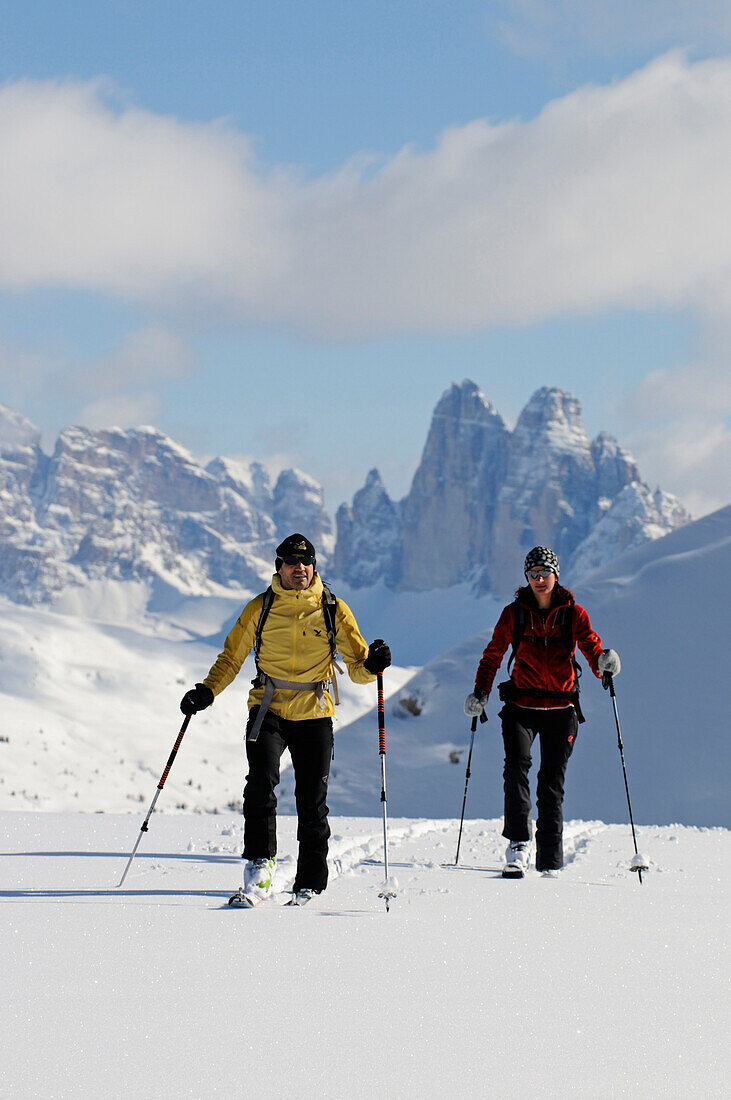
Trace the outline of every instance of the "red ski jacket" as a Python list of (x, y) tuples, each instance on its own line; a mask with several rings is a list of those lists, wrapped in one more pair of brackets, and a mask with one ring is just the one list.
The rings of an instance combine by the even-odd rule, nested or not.
[[(566, 590), (557, 585), (554, 591), (554, 602), (544, 620), (539, 611), (530, 590), (521, 589), (519, 601), (526, 609), (525, 629), (517, 648), (511, 678), (517, 690), (514, 702), (518, 705), (536, 708), (557, 708), (568, 704), (554, 698), (520, 694), (521, 687), (534, 692), (542, 689), (548, 692), (570, 692), (575, 684), (575, 672), (560, 626), (560, 607), (573, 605), (572, 655), (577, 644), (595, 675), (600, 678), (597, 666), (598, 659), (604, 648), (600, 638), (592, 629), (588, 614), (582, 607), (574, 602)], [(474, 689), (476, 695), (489, 695), (497, 672), (505, 654), (512, 646), (515, 617), (515, 602), (504, 608), (496, 625), (491, 639), (484, 651), (477, 670)]]

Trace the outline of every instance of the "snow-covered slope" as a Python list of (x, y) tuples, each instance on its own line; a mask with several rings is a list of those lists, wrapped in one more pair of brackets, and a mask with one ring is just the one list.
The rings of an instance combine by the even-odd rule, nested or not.
[[(145, 612), (145, 596), (133, 584), (105, 585), (81, 610), (116, 614), (117, 622), (1, 603), (3, 627), (0, 639), (0, 808), (132, 810), (148, 802), (180, 725), (179, 700), (184, 690), (206, 673), (245, 598), (193, 598), (161, 603), (156, 613)], [(731, 507), (628, 554), (588, 579), (576, 592), (606, 643), (618, 648), (624, 664), (616, 685), (636, 820), (707, 825), (728, 824), (727, 675), (722, 655), (726, 653), (729, 602), (721, 581), (731, 546)], [(429, 593), (394, 592), (382, 586), (356, 590), (335, 584), (335, 591), (351, 604), (366, 638), (386, 637), (397, 665), (386, 673), (389, 795), (395, 813), (408, 816), (453, 816), (461, 803), (469, 728), (461, 707), (502, 602), (473, 596), (467, 585)], [(242, 735), (251, 668), (246, 667), (213, 707), (193, 720), (166, 786), (162, 810), (212, 811), (239, 804), (244, 772)], [(627, 812), (610, 698), (586, 670), (581, 701), (587, 716), (568, 772), (567, 809), (569, 816), (625, 821)], [(379, 782), (374, 688), (354, 685), (343, 679), (330, 797), (333, 811), (361, 815), (378, 811)], [(490, 700), (490, 722), (478, 730), (468, 801), (468, 816), (495, 816), (501, 812), (501, 741), (496, 699)], [(279, 806), (287, 813), (293, 809), (292, 785), (284, 779)]]
[[(635, 817), (640, 821), (729, 824), (728, 651), (729, 591), (723, 580), (731, 553), (731, 506), (623, 556), (585, 579), (574, 591), (606, 645), (618, 649), (624, 665), (616, 689)], [(495, 614), (484, 623), (488, 629), (429, 661), (388, 706), (388, 765), (393, 802), (405, 815), (445, 816), (456, 811), (461, 802), (469, 727), (461, 707), (495, 620)], [(586, 715), (568, 771), (566, 807), (568, 815), (626, 821), (627, 806), (610, 697), (586, 668), (582, 683), (582, 707)], [(488, 707), (489, 723), (478, 728), (467, 813), (494, 816), (502, 811), (502, 749), (498, 701), (493, 694)], [(340, 769), (331, 797), (347, 812), (360, 812), (370, 793), (367, 763), (373, 751), (373, 719), (369, 714), (347, 730), (349, 767)], [(439, 624), (435, 621), (432, 637), (439, 637)]]
[[(381, 820), (333, 818), (331, 886), (305, 909), (283, 908), (273, 902), (247, 913), (224, 905), (240, 878), (239, 824), (235, 816), (155, 816), (122, 890), (116, 888), (139, 825), (130, 816), (0, 813), (0, 971), (4, 979), (0, 1011), (2, 1095), (9, 1097), (75, 1098), (293, 1096), (306, 1100), (413, 1100), (451, 1094), (468, 1100), (572, 1097), (713, 1100), (729, 1095), (727, 974), (730, 834), (722, 830), (647, 827), (639, 835), (652, 866), (642, 885), (626, 870), (631, 849), (627, 828), (575, 821), (567, 829), (567, 866), (557, 880), (504, 881), (497, 876), (502, 847), (498, 821), (468, 821), (455, 870), (456, 822), (392, 820), (389, 852), (400, 890), (387, 915), (377, 895), (383, 878)], [(281, 888), (291, 883), (295, 850), (293, 820), (280, 820)]]
[[(130, 621), (113, 623), (18, 606), (0, 598), (3, 627), (0, 645), (0, 809), (79, 810), (117, 812), (136, 809), (150, 801), (182, 720), (178, 705), (184, 691), (206, 673), (241, 607), (241, 600), (191, 599), (166, 612), (164, 618), (145, 615), (133, 604)], [(235, 684), (191, 724), (167, 783), (161, 810), (223, 811), (240, 805), (244, 774), (243, 734), (249, 685), (255, 671), (250, 657)], [(373, 705), (373, 691), (343, 679), (338, 721), (348, 723)], [(135, 594), (134, 586), (121, 585), (105, 597), (107, 608)], [(397, 669), (388, 684), (395, 691), (411, 673)]]

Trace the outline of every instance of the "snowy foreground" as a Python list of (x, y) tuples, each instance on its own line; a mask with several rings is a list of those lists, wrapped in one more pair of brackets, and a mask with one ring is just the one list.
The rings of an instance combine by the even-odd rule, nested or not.
[[(225, 901), (240, 881), (240, 822), (234, 815), (155, 815), (122, 890), (116, 887), (144, 815), (0, 813), (3, 841), (0, 862), (3, 1057), (0, 1063), (1, 1095), (19, 1097), (239, 1096), (356, 1097), (581, 1097), (719, 1097), (728, 1095), (728, 929), (731, 834), (723, 828), (641, 827), (638, 844), (652, 865), (642, 884), (627, 870), (633, 850), (628, 826), (576, 821), (566, 827), (567, 866), (555, 881), (531, 874), (520, 883), (498, 877), (504, 845), (497, 821), (467, 821), (456, 869), (457, 822), (396, 819), (390, 822), (390, 872), (398, 877), (399, 894), (387, 915), (377, 893), (383, 878), (381, 819), (332, 818), (331, 887), (305, 909), (282, 908), (277, 899), (253, 911), (229, 910)], [(283, 817), (280, 821), (280, 888), (292, 883), (295, 822)]]

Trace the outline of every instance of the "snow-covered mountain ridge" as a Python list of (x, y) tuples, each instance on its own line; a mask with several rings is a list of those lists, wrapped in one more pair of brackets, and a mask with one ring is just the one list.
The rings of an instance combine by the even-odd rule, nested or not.
[(675, 530), (690, 518), (674, 496), (644, 484), (634, 458), (606, 431), (590, 442), (584, 427), (579, 399), (552, 386), (534, 392), (512, 431), (474, 383), (468, 380), (447, 390), (436, 406), (421, 461), (407, 496), (400, 502), (391, 501), (377, 470), (372, 470), (350, 505), (342, 505), (337, 514), (337, 540), (332, 571), (356, 586), (369, 586), (381, 578), (391, 586), (424, 591), (474, 580), (483, 591), (500, 592), (517, 576), (526, 550), (535, 544), (553, 545), (567, 571), (576, 579), (626, 551)]
[(310, 476), (294, 470), (283, 470), (273, 487), (263, 466), (216, 458), (203, 465), (182, 447), (154, 428), (92, 430), (75, 427), (61, 432), (50, 457), (39, 446), (40, 432), (16, 413), (0, 405), (0, 589), (16, 602), (32, 604), (56, 600), (64, 590), (93, 582), (143, 580), (159, 591), (168, 588), (183, 594), (224, 595), (260, 586), (270, 576), (276, 541), (291, 530), (306, 528), (326, 559), (333, 546), (332, 524), (323, 504), (321, 487)]
[(320, 566), (355, 589), (378, 584), (406, 590), (435, 590), (468, 581), (483, 592), (499, 592), (514, 575), (528, 545), (550, 542), (576, 578), (627, 550), (668, 533), (690, 518), (676, 499), (643, 483), (633, 458), (606, 432), (589, 442), (577, 398), (547, 386), (532, 396), (512, 432), (472, 381), (449, 389), (436, 406), (422, 459), (406, 499), (392, 502), (374, 469), (350, 506), (342, 505), (337, 514), (337, 544), (319, 483), (303, 471), (283, 470), (273, 485), (263, 465), (219, 457), (205, 463), (155, 428), (93, 430), (76, 426), (62, 431), (50, 456), (41, 451), (39, 431), (17, 412), (0, 405), (0, 591), (18, 603), (56, 603), (63, 594), (107, 582), (139, 581), (147, 585), (147, 600), (154, 606), (177, 594), (223, 596), (259, 588), (269, 579), (276, 542), (292, 530), (303, 530), (317, 546)]

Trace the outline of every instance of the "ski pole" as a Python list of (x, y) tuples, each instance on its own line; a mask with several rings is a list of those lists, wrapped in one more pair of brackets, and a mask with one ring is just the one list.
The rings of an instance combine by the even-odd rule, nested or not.
[(385, 756), (386, 752), (385, 741), (385, 718), (383, 676), (379, 672), (377, 679), (378, 716), (379, 738), (379, 752), (381, 764), (381, 799), (383, 815), (384, 858), (385, 878), (382, 888), (378, 896), (384, 899), (387, 913), (389, 910), (390, 899), (397, 896), (397, 883), (395, 878), (389, 877), (388, 858), (387, 815), (386, 775)]
[(630, 867), (631, 871), (637, 872), (640, 884), (642, 883), (642, 871), (648, 869), (648, 864), (646, 859), (638, 853), (635, 829), (633, 818), (624, 753), (613, 679), (613, 674), (605, 672), (602, 678), (602, 684), (604, 688), (609, 690), (612, 702), (618, 739), (618, 745), (622, 767), (635, 854)]
[[(471, 760), (475, 734), (477, 727), (477, 716), (472, 718), (471, 729), (471, 733), (465, 779), (465, 783), (461, 814), (457, 848), (455, 859), (455, 866), (459, 865), (458, 864), (462, 832), (466, 803), (468, 785), (471, 774)], [(488, 721), (483, 709), (480, 716), (481, 722)]]
[(117, 888), (122, 886), (136, 853), (144, 832), (148, 831), (148, 823), (153, 812), (158, 798), (162, 790), (175, 758), (189, 723), (191, 715), (187, 715), (185, 718), (158, 784), (157, 789), (149, 808), (138, 837)]

